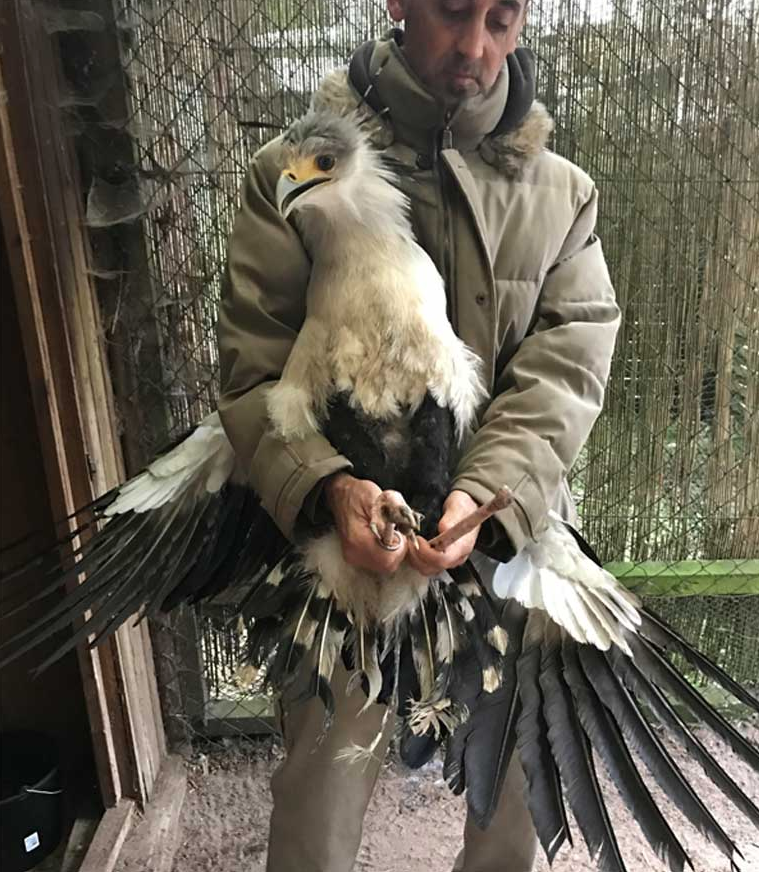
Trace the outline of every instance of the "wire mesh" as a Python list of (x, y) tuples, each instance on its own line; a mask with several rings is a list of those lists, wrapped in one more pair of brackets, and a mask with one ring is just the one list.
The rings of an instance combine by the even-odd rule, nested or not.
[[(755, 0), (532, 0), (524, 40), (537, 56), (538, 93), (556, 119), (555, 150), (592, 174), (602, 197), (599, 229), (624, 317), (604, 411), (571, 477), (586, 535), (616, 570), (710, 655), (752, 684), (759, 673), (757, 595), (759, 591), (759, 381), (759, 72)], [(81, 134), (95, 105), (122, 143), (94, 162), (86, 211), (125, 441), (133, 467), (213, 408), (218, 389), (215, 320), (227, 242), (244, 173), (253, 152), (303, 111), (322, 74), (346, 61), (357, 44), (382, 32), (388, 24), (382, 0), (114, 0), (115, 68), (102, 71), (100, 92), (83, 73), (71, 86)], [(186, 693), (201, 701), (185, 719), (203, 721), (213, 700), (245, 698), (234, 665), (240, 639), (221, 608), (180, 630), (201, 649), (203, 674)], [(103, 98), (116, 80), (121, 91), (119, 110)]]

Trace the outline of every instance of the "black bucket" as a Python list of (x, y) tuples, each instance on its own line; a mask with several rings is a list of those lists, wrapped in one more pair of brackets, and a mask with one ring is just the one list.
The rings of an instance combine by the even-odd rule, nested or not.
[(55, 850), (61, 840), (62, 794), (58, 756), (55, 745), (47, 736), (31, 732), (0, 733), (0, 869), (4, 872), (24, 872), (34, 867)]

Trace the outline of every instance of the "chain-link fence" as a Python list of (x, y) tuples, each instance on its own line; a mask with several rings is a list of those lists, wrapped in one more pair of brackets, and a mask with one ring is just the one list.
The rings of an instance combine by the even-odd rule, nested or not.
[[(533, 0), (524, 39), (538, 57), (538, 93), (556, 119), (555, 149), (594, 176), (601, 194), (600, 231), (624, 316), (606, 406), (572, 478), (587, 536), (632, 586), (658, 598), (655, 607), (741, 680), (755, 683), (759, 670), (759, 352), (759, 72), (755, 0)], [(89, 0), (115, 38), (105, 40), (93, 19), (51, 18), (61, 37), (71, 93), (66, 105), (89, 187), (87, 217), (128, 462), (134, 469), (167, 440), (213, 409), (218, 385), (214, 327), (227, 239), (251, 154), (302, 112), (320, 77), (388, 24), (382, 0), (112, 0)], [(231, 702), (252, 699), (235, 667), (240, 638), (228, 604), (211, 607), (198, 622), (189, 612), (173, 619), (174, 631), (160, 630), (156, 647), (163, 685), (177, 688), (170, 716), (212, 731), (230, 729)]]

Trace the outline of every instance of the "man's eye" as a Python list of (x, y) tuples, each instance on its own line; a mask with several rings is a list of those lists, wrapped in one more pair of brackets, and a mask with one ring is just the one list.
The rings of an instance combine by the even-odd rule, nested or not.
[(334, 156), (326, 154), (317, 156), (316, 161), (316, 165), (319, 170), (323, 172), (327, 172), (333, 169), (336, 162)]

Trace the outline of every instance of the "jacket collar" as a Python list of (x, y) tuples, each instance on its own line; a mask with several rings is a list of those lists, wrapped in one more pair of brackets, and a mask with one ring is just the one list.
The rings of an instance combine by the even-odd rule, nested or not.
[[(521, 48), (507, 58), (507, 63), (489, 94), (464, 101), (451, 113), (429, 93), (411, 70), (401, 49), (402, 32), (395, 30), (383, 39), (365, 43), (354, 54), (348, 71), (337, 70), (327, 76), (314, 96), (314, 105), (327, 104), (335, 111), (357, 111), (364, 116), (369, 135), (378, 147), (384, 148), (396, 140), (423, 154), (429, 154), (444, 145), (465, 153), (478, 149), (484, 159), (510, 176), (518, 175), (528, 159), (544, 150), (554, 125), (544, 106), (535, 100), (534, 58), (529, 49)], [(446, 143), (441, 136), (447, 126), (451, 132)]]
[(487, 96), (479, 95), (452, 108), (445, 105), (430, 94), (411, 69), (402, 50), (402, 32), (396, 30), (387, 38), (366, 44), (357, 51), (353, 58), (350, 69), (350, 77), (353, 85), (369, 83), (369, 97), (374, 97), (373, 106), (379, 111), (386, 109), (397, 139), (418, 151), (431, 153), (438, 149), (443, 129), (449, 128), (454, 147), (463, 152), (474, 150), (497, 125), (503, 114), (507, 99), (509, 76), (506, 66)]

